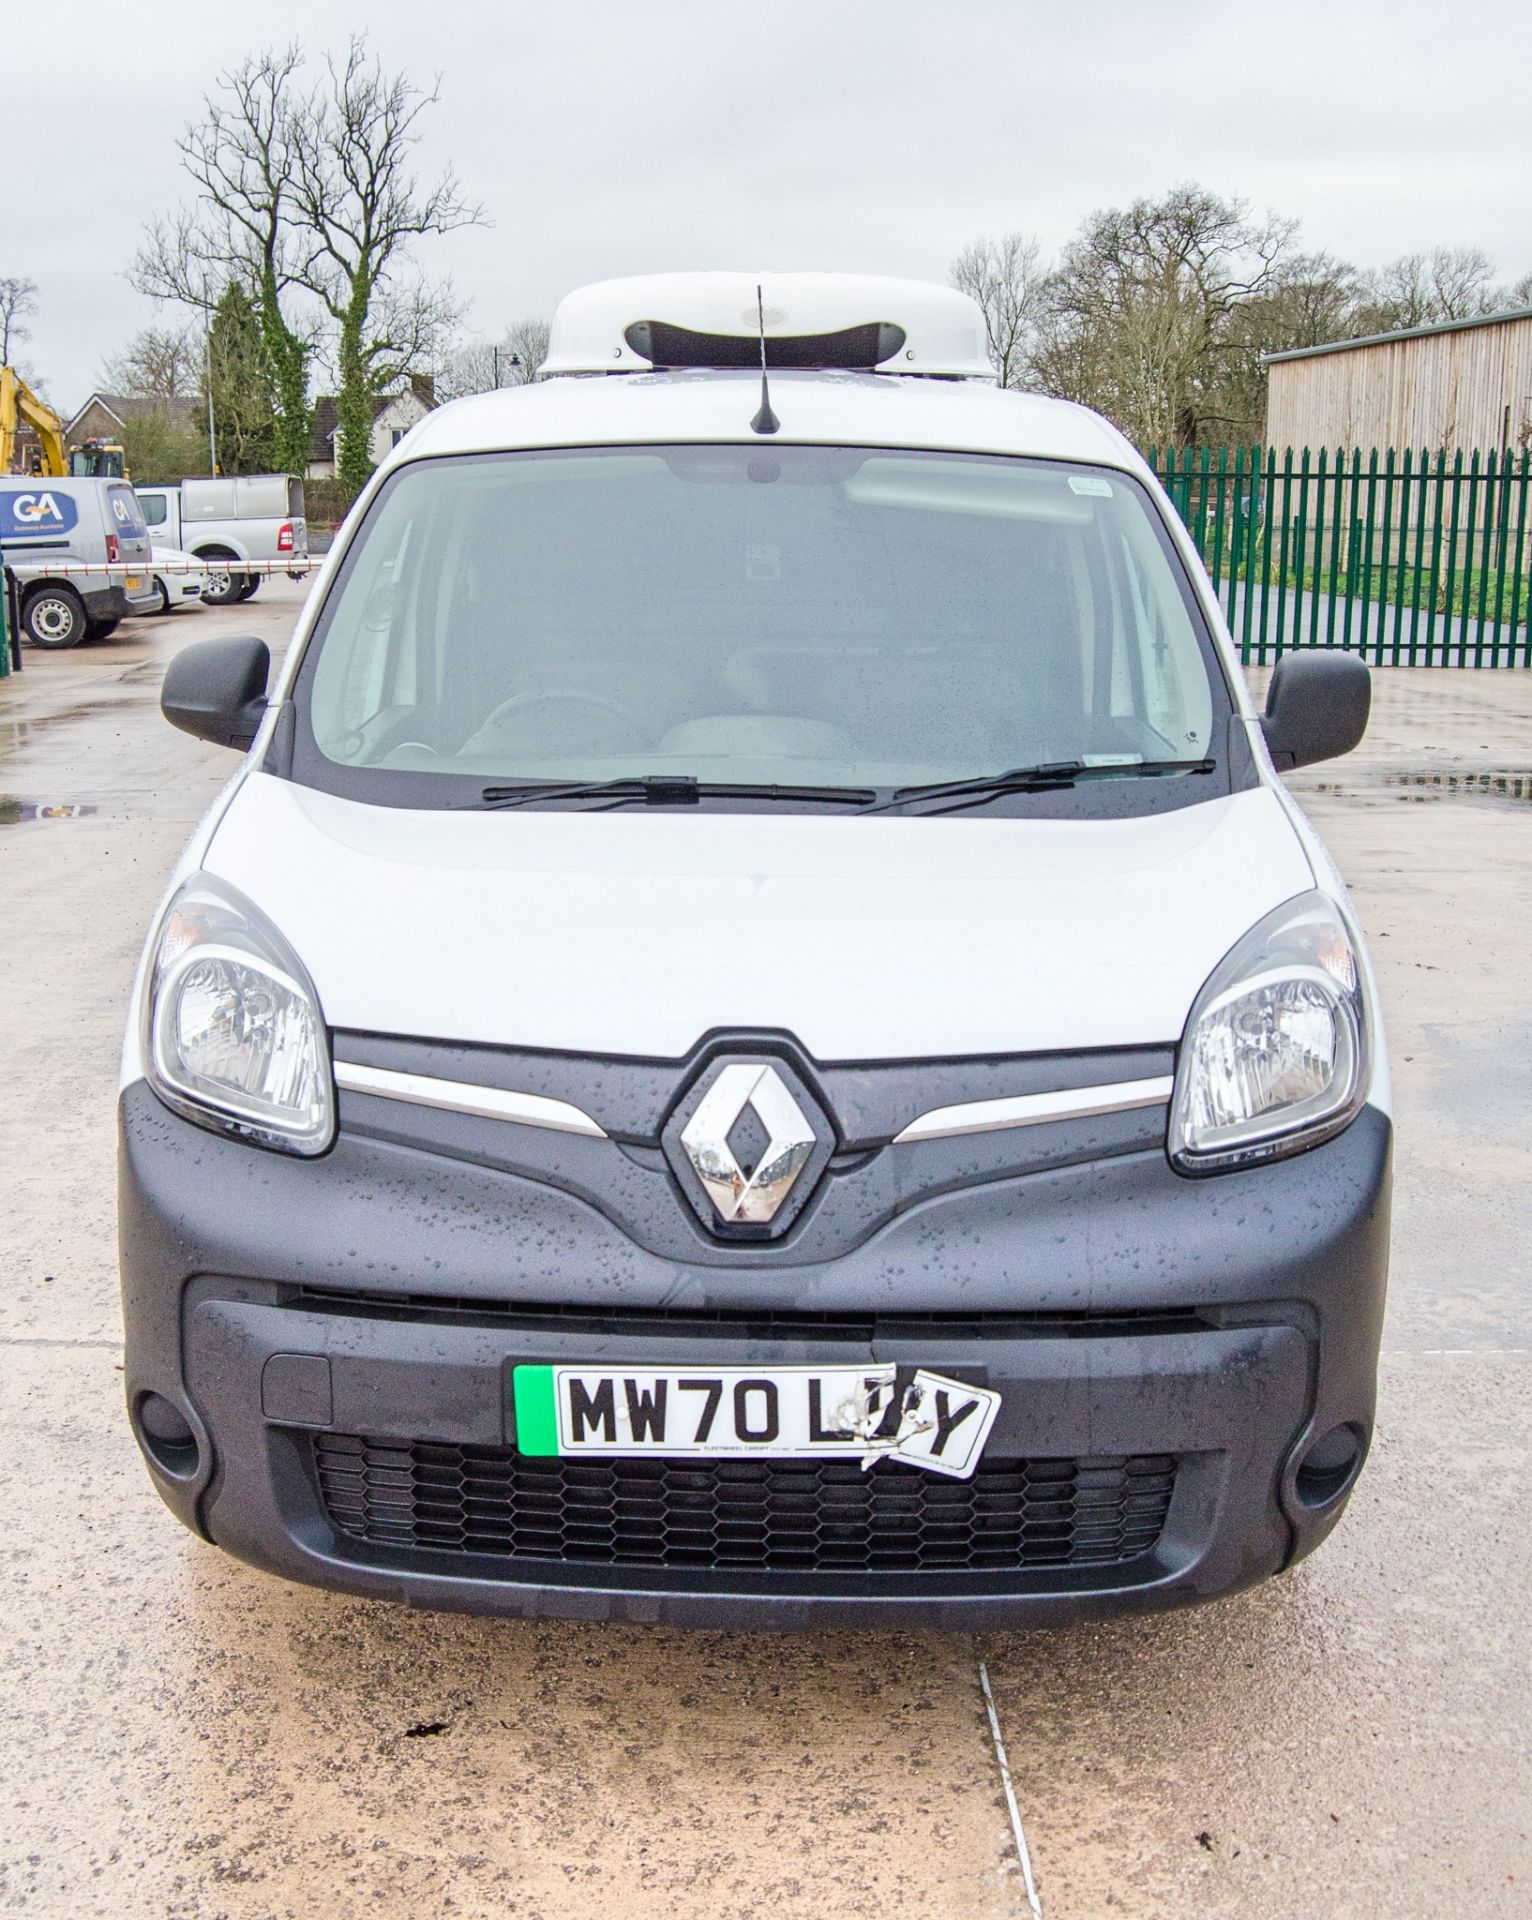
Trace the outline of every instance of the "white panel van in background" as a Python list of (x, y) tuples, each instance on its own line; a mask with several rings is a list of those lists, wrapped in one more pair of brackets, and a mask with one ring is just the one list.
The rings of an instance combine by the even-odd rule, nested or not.
[[(128, 614), (154, 611), (156, 600), (150, 572), (150, 543), (143, 514), (131, 486), (121, 480), (98, 478), (46, 478), (0, 474), (0, 555), (18, 580), (21, 628), (33, 645), (53, 649), (73, 647), (88, 638), (105, 638)], [(100, 568), (98, 573), (57, 574), (59, 567)]]

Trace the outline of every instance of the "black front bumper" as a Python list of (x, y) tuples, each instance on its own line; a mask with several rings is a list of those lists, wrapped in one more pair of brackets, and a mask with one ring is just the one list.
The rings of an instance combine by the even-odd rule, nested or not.
[[(1373, 1109), (1327, 1146), (1266, 1168), (1193, 1182), (1175, 1176), (1160, 1149), (1130, 1151), (922, 1197), (835, 1259), (700, 1264), (659, 1257), (620, 1233), (579, 1193), (525, 1175), (346, 1131), (321, 1161), (291, 1160), (209, 1134), (170, 1115), (141, 1083), (122, 1097), (121, 1224), (129, 1408), (153, 1392), (174, 1403), (194, 1430), (195, 1448), (144, 1445), (155, 1484), (181, 1519), (247, 1561), (296, 1579), (429, 1607), (744, 1627), (899, 1623), (964, 1628), (1028, 1625), (1206, 1599), (1267, 1577), (1317, 1545), (1337, 1520), (1350, 1488), (1303, 1498), (1297, 1468), (1312, 1439), (1343, 1423), (1370, 1437), (1387, 1260), (1390, 1123)], [(371, 1489), (408, 1482), (413, 1462), (448, 1460), (500, 1487), (516, 1463), (508, 1381), (515, 1363), (579, 1360), (608, 1365), (906, 1362), (999, 1388), (1003, 1405), (984, 1458), (1094, 1486), (1147, 1461), (1174, 1474), (1155, 1536), (1117, 1557), (1096, 1551), (959, 1565), (866, 1555), (860, 1564), (639, 1563), (611, 1544), (523, 1554), (468, 1530), (445, 1544), (407, 1526), (362, 1524), (358, 1499), (336, 1498), (334, 1467), (370, 1457)]]

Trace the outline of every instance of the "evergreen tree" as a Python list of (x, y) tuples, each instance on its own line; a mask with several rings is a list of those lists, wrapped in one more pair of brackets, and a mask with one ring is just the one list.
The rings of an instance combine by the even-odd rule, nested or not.
[(275, 383), (258, 312), (248, 290), (237, 280), (229, 281), (213, 313), (208, 349), (209, 368), (204, 373), (204, 403), (207, 379), (211, 378), (212, 406), (220, 470), (230, 474), (272, 471), (278, 462), (278, 420)]

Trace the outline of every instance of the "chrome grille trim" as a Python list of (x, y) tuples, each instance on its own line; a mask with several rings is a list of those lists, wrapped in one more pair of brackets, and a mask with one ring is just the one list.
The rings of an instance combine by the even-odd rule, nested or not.
[(1086, 1118), (1168, 1103), (1174, 1085), (1173, 1075), (1161, 1077), (953, 1105), (932, 1110), (915, 1119), (893, 1138), (896, 1144), (958, 1136), (1064, 1120)]
[[(894, 1144), (913, 1143), (1141, 1109), (1167, 1103), (1173, 1090), (1173, 1076), (1167, 1076), (958, 1104), (933, 1109), (917, 1117), (892, 1138)], [(336, 1060), (333, 1071), (338, 1089), (436, 1109), (602, 1139), (609, 1137), (603, 1127), (580, 1108), (557, 1098)]]
[(343, 1091), (361, 1093), (431, 1108), (602, 1139), (608, 1137), (604, 1129), (579, 1107), (554, 1098), (341, 1061), (334, 1062), (335, 1084)]

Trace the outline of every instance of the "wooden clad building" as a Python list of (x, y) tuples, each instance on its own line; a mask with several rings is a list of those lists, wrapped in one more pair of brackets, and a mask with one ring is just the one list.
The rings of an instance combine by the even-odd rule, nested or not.
[(1532, 308), (1317, 346), (1269, 355), (1266, 444), (1275, 448), (1476, 450), (1523, 450), (1532, 444)]

